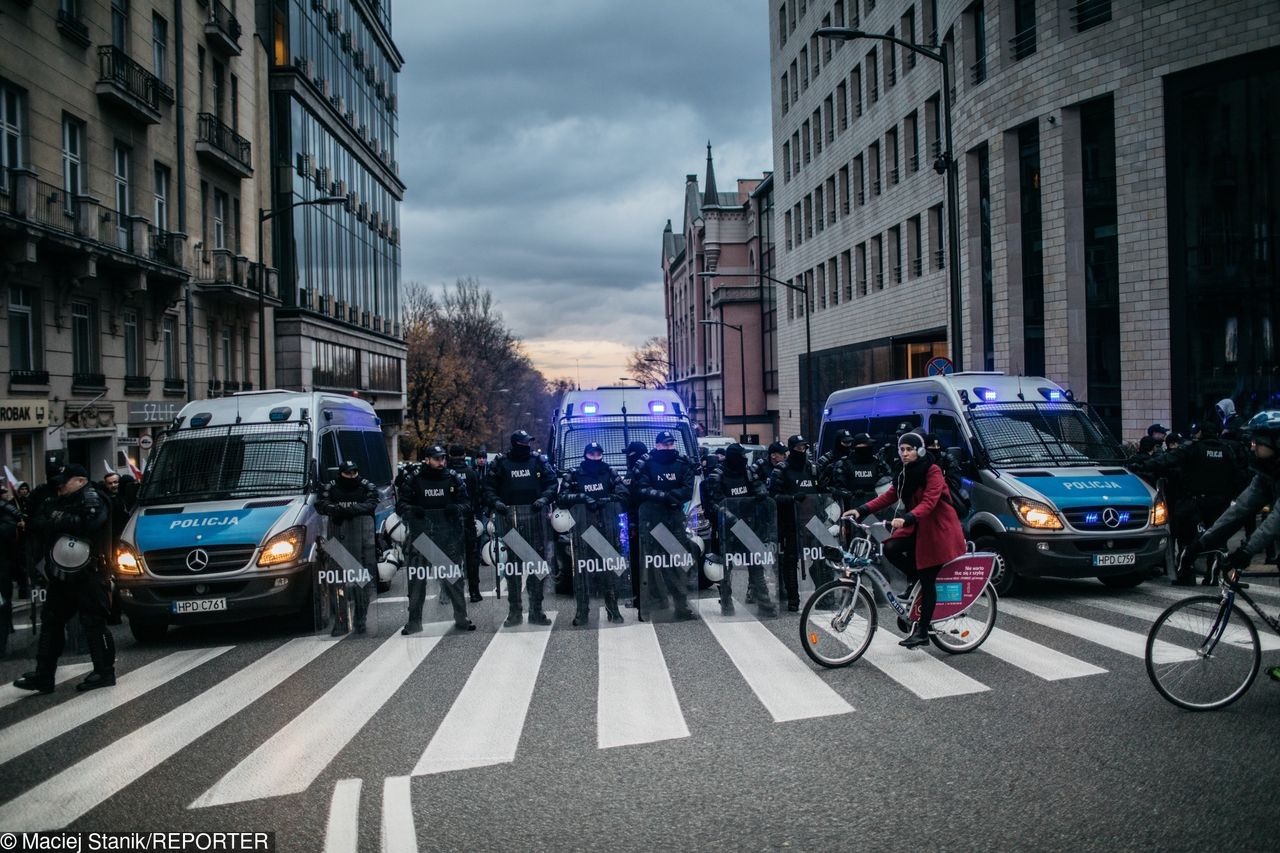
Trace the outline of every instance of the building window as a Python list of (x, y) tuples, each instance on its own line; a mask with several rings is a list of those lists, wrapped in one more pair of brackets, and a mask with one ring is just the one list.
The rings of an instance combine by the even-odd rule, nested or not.
[(0, 82), (0, 191), (8, 192), (10, 188), (10, 170), (23, 166), (22, 149), (24, 139), (23, 127), (24, 117), (23, 113), (25, 93), (4, 82)]
[(870, 177), (873, 196), (879, 196), (882, 192), (881, 169), (881, 154), (879, 142), (874, 142), (869, 147)]
[[(915, 30), (915, 12), (913, 6), (909, 6), (900, 19), (901, 38), (912, 44), (917, 44)], [(916, 65), (916, 55), (913, 51), (903, 49), (903, 71), (904, 75)]]
[(168, 206), (170, 171), (166, 166), (156, 163), (154, 169), (154, 183), (153, 188), (154, 200), (153, 215), (155, 227), (162, 231), (168, 231)]
[(114, 179), (117, 243), (122, 248), (127, 248), (129, 244), (130, 190), (130, 149), (118, 143), (114, 147)]
[(816, 233), (821, 233), (825, 228), (824, 192), (822, 186), (815, 188), (813, 196), (814, 201), (815, 229)]
[(868, 283), (867, 266), (868, 260), (866, 243), (859, 243), (856, 247), (856, 264), (857, 296), (866, 296), (868, 292)]
[(207, 112), (205, 91), (206, 89), (206, 52), (204, 47), (197, 45), (197, 94), (198, 112)]
[(1088, 400), (1115, 434), (1121, 434), (1121, 338), (1118, 255), (1117, 182), (1113, 99), (1107, 96), (1082, 105), (1080, 109), (1080, 130), (1084, 212), (1083, 230), (1084, 246)]
[(824, 101), (824, 118), (826, 142), (830, 143), (835, 139), (835, 131), (834, 95), (828, 95)]
[(11, 286), (9, 290), (9, 344), (11, 363), (11, 370), (31, 371), (40, 369), (42, 355), (39, 340), (41, 328), (38, 310), (39, 291), (31, 288)]
[(811, 128), (810, 121), (806, 120), (802, 125), (801, 134), (802, 156), (802, 161), (806, 166), (811, 160)]
[(800, 81), (800, 89), (802, 92), (807, 90), (809, 83), (809, 71), (808, 46), (801, 48), (798, 60), (801, 74)]
[(1041, 215), (1040, 148), (1038, 122), (1032, 121), (1017, 130), (1021, 227), (1022, 289), (1024, 340), (1024, 375), (1043, 376), (1045, 369), (1045, 330), (1043, 276), (1043, 239)]
[(222, 351), (222, 374), (225, 378), (230, 379), (236, 375), (234, 360), (234, 347), (233, 334), (230, 325), (224, 324), (221, 331)]
[(787, 39), (788, 32), (787, 23), (787, 4), (783, 3), (779, 8), (778, 13), (778, 21), (779, 47), (785, 46)]
[(883, 239), (880, 235), (876, 235), (872, 240), (873, 253), (872, 254), (872, 278), (874, 282), (874, 289), (877, 291), (883, 291), (885, 283)]
[[(838, 129), (841, 133), (848, 128), (848, 121), (847, 84), (843, 80), (837, 85), (836, 94), (836, 100), (838, 124)], [(837, 42), (838, 45), (844, 42)]]
[(140, 356), (140, 342), (138, 318), (137, 311), (124, 311), (123, 318), (125, 369), (125, 375), (129, 377), (136, 377), (142, 375)]
[(918, 128), (918, 114), (915, 110), (905, 117), (903, 126), (904, 140), (908, 157), (908, 168), (911, 173), (918, 172), (920, 167), (920, 152)]
[(250, 370), (250, 331), (248, 326), (241, 328), (241, 368), (245, 390), (249, 389), (251, 383)]
[(794, 249), (792, 229), (792, 212), (788, 210), (784, 212), (784, 231), (786, 235), (786, 247), (788, 251)]
[(908, 272), (909, 278), (916, 278), (921, 276), (923, 272), (921, 225), (921, 219), (918, 214), (907, 221), (907, 234)]
[(1037, 48), (1036, 17), (1036, 0), (1012, 0), (1014, 28), (1015, 35), (1010, 39), (1011, 52), (1014, 60), (1021, 60), (1035, 53)]
[(849, 86), (852, 99), (852, 113), (855, 118), (863, 115), (863, 97), (861, 67), (856, 65), (850, 75), (850, 81)]
[(63, 120), (63, 147), (62, 154), (64, 201), (64, 210), (68, 213), (74, 213), (75, 198), (83, 193), (83, 178), (84, 125), (80, 121), (64, 115)]
[(230, 115), (230, 125), (233, 131), (238, 133), (239, 129), (238, 120), (238, 106), (239, 102), (238, 79), (236, 75), (230, 74), (230, 99), (229, 103)]
[(936, 94), (925, 101), (925, 122), (926, 156), (935, 159), (941, 155), (940, 126), (941, 117), (940, 96)]
[(813, 110), (812, 120), (813, 141), (812, 146), (815, 158), (821, 153), (823, 146), (823, 124), (821, 108)]
[[(886, 91), (895, 85), (897, 76), (896, 67), (896, 58), (898, 47), (892, 42), (887, 42), (884, 47), (883, 57), (884, 67), (884, 85)], [(890, 27), (887, 33), (888, 38), (895, 38), (894, 28)]]
[(888, 181), (890, 185), (896, 185), (900, 179), (900, 166), (898, 140), (898, 132), (896, 126), (887, 130), (885, 138), (886, 153), (888, 161)]
[(943, 244), (943, 206), (939, 204), (930, 208), (928, 212), (928, 235), (929, 245), (932, 251), (932, 263), (931, 268), (936, 271), (945, 268), (945, 252)]
[(875, 48), (871, 48), (868, 52), (866, 58), (868, 97), (869, 102), (873, 104), (877, 102), (879, 97), (879, 75), (878, 56)]
[(359, 351), (354, 348), (323, 341), (313, 340), (313, 357), (312, 385), (317, 388), (332, 388), (353, 389), (361, 387), (359, 365)]
[(213, 235), (214, 249), (227, 249), (226, 234), (226, 225), (228, 198), (225, 192), (215, 189), (213, 195)]
[(162, 351), (164, 367), (164, 378), (167, 382), (179, 379), (178, 341), (177, 335), (176, 322), (173, 317), (167, 316), (162, 319)]
[(98, 360), (95, 304), (90, 302), (73, 302), (71, 330), (72, 334), (72, 353), (73, 373), (78, 375), (93, 374), (97, 373)]
[(853, 250), (845, 250), (840, 257), (840, 273), (841, 277), (840, 286), (843, 293), (842, 297), (845, 302), (851, 301), (853, 297), (853, 271), (852, 267), (853, 259)]
[(784, 71), (781, 78), (781, 110), (784, 116), (789, 112), (790, 102), (789, 73)]
[(791, 152), (790, 141), (783, 142), (782, 156), (784, 168), (784, 183), (789, 182), (791, 175)]
[(983, 306), (984, 361), (984, 370), (995, 371), (994, 288), (992, 246), (992, 224), (989, 147), (985, 143), (978, 149), (977, 160), (979, 203), (980, 270), (981, 280), (981, 294)]
[(839, 171), (838, 184), (839, 188), (840, 208), (840, 212), (842, 216), (847, 216), (850, 212), (850, 191), (849, 168), (846, 164)]
[(402, 390), (401, 373), (401, 360), (395, 357), (373, 353), (367, 354), (369, 366), (369, 388), (378, 391), (389, 391), (398, 392)]
[(860, 154), (854, 158), (854, 174), (856, 202), (858, 206), (862, 206), (866, 204), (866, 182), (865, 163), (864, 156)]
[(903, 279), (901, 244), (901, 227), (895, 224), (888, 231), (889, 270), (894, 284), (901, 283)]
[(985, 81), (987, 77), (986, 55), (987, 51), (986, 36), (986, 23), (984, 3), (980, 0), (970, 7), (966, 15), (966, 59), (969, 64), (971, 84), (977, 85)]
[(153, 13), (152, 22), (152, 47), (153, 73), (156, 78), (162, 82), (167, 78), (165, 73), (167, 52), (167, 21), (158, 14)]
[(799, 73), (797, 61), (793, 60), (789, 69), (789, 73), (791, 84), (791, 103), (794, 104), (798, 101), (799, 93)]
[(111, 29), (113, 46), (128, 54), (129, 22), (129, 7), (128, 0), (111, 0)]
[(1072, 5), (1072, 16), (1077, 32), (1082, 32), (1110, 21), (1112, 17), (1111, 0), (1079, 0)]

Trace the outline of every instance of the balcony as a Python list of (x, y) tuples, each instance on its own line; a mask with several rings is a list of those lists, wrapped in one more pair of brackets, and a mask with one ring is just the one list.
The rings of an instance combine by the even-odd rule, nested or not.
[(45, 370), (9, 370), (9, 387), (11, 391), (27, 389), (28, 390), (46, 390), (49, 383), (49, 373)]
[(34, 171), (23, 169), (14, 169), (9, 172), (10, 189), (4, 204), (3, 212), (12, 217), (28, 221), (50, 229), (71, 233), (76, 233), (79, 208), (79, 199), (66, 193), (62, 188), (39, 179)]
[(210, 47), (227, 55), (238, 56), (241, 52), (239, 41), (242, 31), (241, 25), (229, 8), (217, 0), (210, 3), (209, 17), (204, 28), (206, 39)]
[(125, 393), (148, 393), (152, 382), (148, 376), (136, 376), (126, 375), (124, 378), (124, 387)]
[[(230, 302), (256, 306), (258, 302), (257, 265), (249, 262), (247, 258), (236, 256), (230, 249), (213, 249), (199, 254), (194, 260), (193, 276), (194, 284), (198, 292)], [(276, 275), (274, 270), (267, 270), (265, 303), (278, 307), (280, 303), (275, 291)]]
[(104, 374), (100, 373), (80, 372), (73, 373), (72, 380), (73, 391), (78, 391), (93, 392), (106, 390), (106, 379)]
[(1036, 28), (1034, 24), (1018, 33), (1009, 40), (1011, 54), (1014, 61), (1023, 59), (1035, 53), (1037, 45), (1037, 37)]
[(240, 386), (238, 382), (234, 380), (227, 380), (222, 383), (222, 389), (225, 394), (237, 393), (240, 389)]
[(100, 71), (95, 90), (100, 99), (119, 108), (145, 124), (158, 124), (161, 118), (160, 103), (162, 98), (168, 101), (173, 101), (173, 90), (119, 49), (110, 45), (102, 45), (98, 49)]
[(182, 255), (183, 239), (180, 235), (157, 228), (148, 225), (149, 237), (149, 255), (152, 260), (165, 265), (181, 269), (183, 265)]
[(163, 392), (167, 395), (175, 396), (185, 394), (185, 382), (182, 378), (166, 377), (163, 382)]
[(199, 113), (196, 140), (196, 153), (204, 160), (223, 169), (238, 178), (245, 179), (252, 177), (253, 173), (250, 142), (240, 136), (211, 113)]
[(81, 16), (76, 13), (60, 8), (57, 12), (56, 24), (59, 31), (67, 38), (83, 47), (89, 47), (91, 40), (88, 27)]

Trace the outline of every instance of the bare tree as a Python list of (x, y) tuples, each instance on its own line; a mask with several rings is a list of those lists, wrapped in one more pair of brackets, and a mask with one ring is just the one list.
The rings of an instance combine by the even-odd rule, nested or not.
[(627, 364), (628, 374), (646, 387), (661, 388), (666, 386), (670, 364), (667, 338), (663, 336), (656, 336), (648, 339), (628, 355)]

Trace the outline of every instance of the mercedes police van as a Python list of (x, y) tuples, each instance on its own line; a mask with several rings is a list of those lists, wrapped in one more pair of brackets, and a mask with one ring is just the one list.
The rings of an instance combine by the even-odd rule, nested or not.
[(139, 491), (138, 506), (124, 530), (114, 566), (118, 592), (133, 633), (141, 643), (160, 640), (170, 625), (233, 621), (274, 614), (315, 613), (312, 591), (318, 537), (325, 533), (325, 519), (314, 510), (317, 487), (333, 478), (341, 461), (356, 460), (362, 476), (376, 485), (381, 493), (378, 521), (392, 510), (392, 471), (379, 420), (369, 403), (349, 396), (316, 392), (258, 391), (187, 403), (157, 440)]
[(983, 372), (962, 372), (948, 375), (883, 383), (836, 391), (826, 401), (819, 440), (821, 453), (832, 448), (838, 429), (869, 433), (877, 444), (893, 447), (901, 424), (924, 433), (936, 433), (961, 467), (974, 510), (966, 521), (967, 535), (982, 550), (1000, 554), (992, 581), (999, 593), (1008, 593), (1019, 577), (1096, 577), (1113, 588), (1135, 586), (1164, 563), (1168, 532), (1166, 503), (1143, 481), (1123, 468), (1125, 452), (1093, 411), (1051, 380)]
[(564, 394), (553, 417), (549, 449), (554, 464), (563, 470), (570, 470), (581, 462), (585, 446), (592, 442), (600, 443), (604, 451), (604, 460), (622, 475), (626, 469), (626, 448), (631, 442), (640, 441), (651, 450), (657, 433), (666, 429), (678, 436), (677, 450), (696, 461), (699, 455), (689, 416), (677, 394), (671, 391), (626, 386), (622, 387), (605, 387), (589, 391), (571, 391)]

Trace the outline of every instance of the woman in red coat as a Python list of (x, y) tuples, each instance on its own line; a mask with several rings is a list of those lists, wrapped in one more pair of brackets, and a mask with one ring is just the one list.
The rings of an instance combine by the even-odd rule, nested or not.
[(924, 449), (925, 443), (920, 434), (909, 432), (900, 437), (898, 449), (904, 467), (891, 486), (884, 494), (845, 514), (855, 519), (894, 505), (902, 498), (907, 512), (889, 522), (894, 532), (884, 544), (884, 555), (908, 576), (909, 581), (922, 581), (921, 617), (912, 634), (899, 644), (910, 648), (927, 644), (929, 628), (937, 601), (935, 581), (941, 566), (966, 552), (966, 544), (961, 524), (952, 506), (942, 470)]

